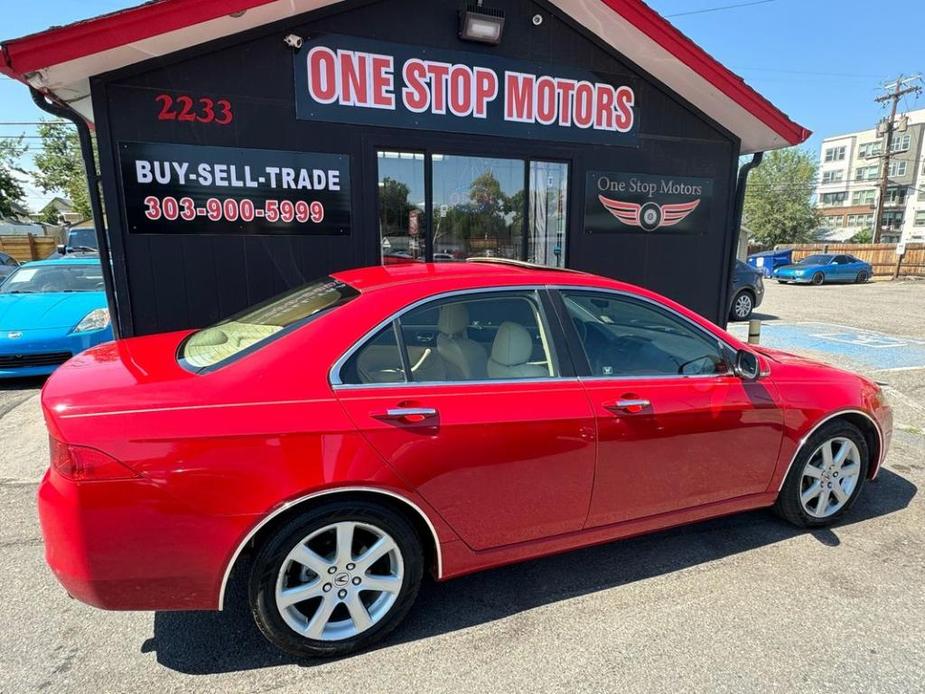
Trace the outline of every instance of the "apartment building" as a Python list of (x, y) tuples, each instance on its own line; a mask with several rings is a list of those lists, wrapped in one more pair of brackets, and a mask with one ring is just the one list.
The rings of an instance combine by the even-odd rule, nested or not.
[[(828, 237), (833, 240), (847, 240), (860, 231), (873, 229), (880, 183), (881, 163), (885, 137), (874, 128), (827, 138), (821, 144), (819, 181), (817, 185), (817, 206), (824, 218), (822, 226), (829, 231)], [(925, 131), (925, 108), (909, 112), (897, 121), (898, 129), (894, 131), (889, 176), (890, 181), (881, 236), (882, 242), (925, 241), (925, 153), (922, 148)]]

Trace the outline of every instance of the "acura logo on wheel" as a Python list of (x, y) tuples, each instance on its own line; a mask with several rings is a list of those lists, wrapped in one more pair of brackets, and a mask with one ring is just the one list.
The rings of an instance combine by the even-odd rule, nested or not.
[(684, 203), (677, 203), (660, 205), (654, 202), (649, 202), (642, 204), (618, 201), (599, 195), (599, 200), (605, 209), (624, 225), (639, 227), (647, 231), (653, 231), (657, 229), (676, 225), (683, 220), (695, 210), (701, 202), (700, 198)]
[(345, 573), (339, 573), (334, 578), (334, 584), (339, 587), (347, 586), (349, 582), (349, 576)]

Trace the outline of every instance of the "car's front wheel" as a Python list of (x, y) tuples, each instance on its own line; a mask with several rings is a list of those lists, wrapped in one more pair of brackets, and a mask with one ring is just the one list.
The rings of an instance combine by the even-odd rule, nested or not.
[(813, 275), (811, 280), (812, 284), (818, 286), (823, 284), (825, 277), (822, 272), (818, 272)]
[(749, 319), (754, 307), (754, 300), (750, 292), (746, 290), (743, 290), (738, 293), (733, 301), (731, 312), (731, 319), (738, 321), (743, 321)]
[(256, 556), (251, 572), (249, 590), (251, 607), (258, 626), (267, 639), (282, 650), (297, 656), (340, 656), (369, 646), (384, 637), (399, 624), (415, 600), (424, 570), (421, 544), (414, 529), (402, 516), (387, 508), (366, 502), (330, 502), (290, 521), (265, 543)]
[(869, 274), (865, 271), (860, 271), (857, 275), (856, 279), (856, 283), (863, 283), (867, 282), (869, 278)]
[(818, 527), (828, 525), (836, 521), (854, 504), (862, 489), (869, 466), (869, 449), (863, 434), (852, 423), (842, 420), (836, 420), (823, 426), (806, 441), (793, 463), (775, 504), (775, 511), (785, 519), (801, 527)]

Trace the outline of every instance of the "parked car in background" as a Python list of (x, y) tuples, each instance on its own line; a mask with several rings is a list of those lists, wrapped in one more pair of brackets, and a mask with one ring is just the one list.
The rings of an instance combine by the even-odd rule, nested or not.
[(20, 263), (7, 253), (0, 252), (0, 283), (8, 277), (14, 271), (19, 267)]
[(730, 319), (734, 321), (741, 321), (749, 319), (754, 309), (761, 304), (764, 294), (763, 271), (737, 260), (735, 265), (731, 293)]
[[(598, 276), (495, 259), (476, 262), (398, 264), (343, 271), (272, 299), (210, 327), (119, 341), (89, 349), (60, 368), (45, 384), (41, 400), (51, 438), (51, 464), (37, 492), (48, 563), (71, 596), (104, 609), (220, 610), (232, 599), (246, 599), (261, 631), (276, 646), (298, 656), (338, 656), (372, 645), (390, 632), (410, 610), (425, 571), (441, 579), (749, 509), (771, 507), (798, 527), (820, 527), (839, 520), (857, 499), (867, 479), (875, 477), (889, 445), (892, 415), (879, 386), (867, 378), (785, 353), (744, 343), (688, 309), (651, 291)], [(243, 591), (226, 591), (233, 576), (249, 586)]]
[(95, 257), (66, 257), (61, 259), (31, 262), (21, 265), (0, 286), (0, 377), (17, 377), (47, 375), (74, 355), (90, 347), (112, 339), (113, 335), (103, 285), (102, 271), (99, 259)]
[(833, 283), (862, 283), (868, 281), (872, 275), (872, 265), (851, 255), (843, 254), (818, 254), (808, 256), (794, 264), (786, 265), (775, 269), (772, 276), (780, 283), (800, 283), (818, 285), (828, 282)]
[(70, 229), (67, 233), (67, 237), (65, 243), (58, 245), (56, 249), (47, 259), (53, 259), (77, 253), (88, 253), (97, 254), (99, 251), (98, 246), (98, 242), (95, 229), (91, 228), (79, 228), (77, 229)]

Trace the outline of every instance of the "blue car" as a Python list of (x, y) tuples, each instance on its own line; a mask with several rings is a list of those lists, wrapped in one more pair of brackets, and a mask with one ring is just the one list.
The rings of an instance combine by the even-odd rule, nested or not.
[(47, 375), (74, 355), (90, 347), (112, 339), (113, 335), (104, 291), (101, 264), (97, 257), (64, 258), (27, 263), (21, 266), (0, 284), (0, 378)]
[(773, 272), (772, 277), (782, 284), (791, 282), (818, 285), (828, 282), (833, 283), (862, 283), (868, 281), (872, 274), (872, 265), (848, 254), (820, 254), (808, 256), (796, 263), (776, 268)]

